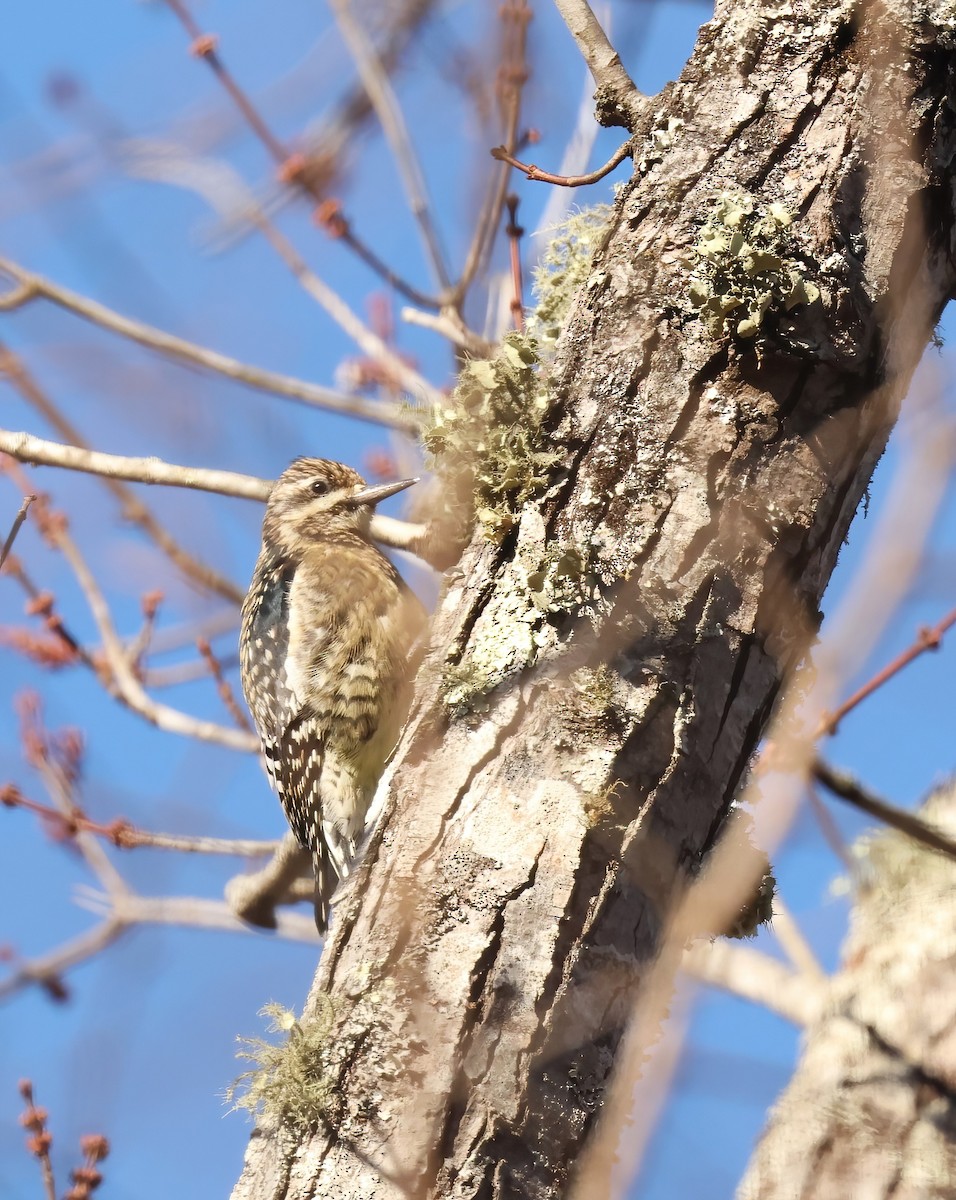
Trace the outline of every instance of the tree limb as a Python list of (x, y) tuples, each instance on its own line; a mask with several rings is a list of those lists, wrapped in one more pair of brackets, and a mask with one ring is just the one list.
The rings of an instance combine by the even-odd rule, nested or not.
[(0, 297), (0, 310), (11, 310), (37, 297), (42, 297), (86, 320), (132, 341), (178, 360), (212, 371), (252, 388), (298, 401), (318, 408), (397, 429), (407, 430), (415, 428), (415, 422), (396, 405), (346, 395), (316, 384), (250, 365), (123, 315), (26, 269), (10, 259), (0, 256), (0, 271), (16, 280), (18, 287)]
[(634, 84), (595, 15), (587, 0), (555, 0), (555, 4), (575, 40), (596, 85), (597, 119), (603, 125), (622, 125), (632, 131), (646, 107), (646, 99)]
[[(231, 472), (181, 466), (167, 463), (155, 457), (146, 458), (115, 455), (47, 441), (23, 432), (0, 430), (0, 451), (21, 462), (58, 467), (106, 477), (150, 484), (173, 486), (263, 502), (268, 499), (274, 481)], [(428, 527), (375, 513), (372, 518), (372, 536), (385, 545), (424, 557), (428, 539)]]

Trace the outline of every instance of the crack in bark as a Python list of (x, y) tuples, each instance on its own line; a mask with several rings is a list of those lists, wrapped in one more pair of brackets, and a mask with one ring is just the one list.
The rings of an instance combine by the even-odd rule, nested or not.
[(733, 451), (718, 450), (709, 459), (706, 465), (706, 502), (711, 515), (708, 522), (695, 531), (685, 548), (675, 573), (675, 579), (682, 579), (696, 562), (703, 557), (705, 548), (716, 539), (719, 534), (726, 508), (719, 505), (718, 482), (724, 468), (733, 457)]
[[(504, 725), (495, 725), (496, 731), (492, 744), (485, 753), (472, 764), (464, 781), (458, 788), (441, 815), (438, 832), (423, 851), (419, 854), (413, 864), (413, 873), (428, 859), (445, 836), (448, 826), (457, 814), (465, 797), (469, 793), (474, 782), (483, 769), (498, 756), (505, 741), (520, 724), (524, 715), (526, 704), (517, 687), (513, 685), (504, 699), (514, 697), (515, 701), (515, 710)], [(493, 711), (485, 717), (484, 724), (492, 724)]]
[(888, 1040), (871, 1022), (857, 1018), (850, 1012), (843, 1014), (865, 1031), (878, 1049), (888, 1057), (897, 1061), (918, 1081), (929, 1088), (952, 1106), (956, 1106), (956, 1085), (931, 1070), (922, 1063), (914, 1060), (906, 1054), (904, 1050)]
[(726, 699), (718, 723), (718, 727), (710, 751), (721, 737), (725, 725), (741, 687), (750, 659), (751, 653), (755, 645), (755, 634), (744, 634), (737, 631), (741, 639), (737, 653)]
[[(494, 1052), (501, 1038), (500, 1020), (488, 1050), (486, 1067), (473, 1076), (468, 1075), (467, 1060), (475, 1042), (476, 1033), (487, 1024), (484, 995), (487, 984), (500, 954), (508, 906), (534, 886), (541, 857), (546, 846), (546, 841), (535, 855), (525, 879), (517, 884), (499, 899), (485, 949), (475, 963), (471, 973), (469, 995), (464, 1014), (466, 1020), (460, 1030), (454, 1051), (457, 1067), (438, 1140), (440, 1152), (433, 1167), (433, 1175), (427, 1186), (431, 1191), (436, 1186), (440, 1165), (453, 1149), (461, 1123), (467, 1111), (467, 1102), (460, 1099), (463, 1095), (467, 1097), (492, 1068)], [(494, 1009), (498, 998), (492, 998), (489, 1008)], [(460, 1160), (465, 1165), (469, 1160), (467, 1156)]]

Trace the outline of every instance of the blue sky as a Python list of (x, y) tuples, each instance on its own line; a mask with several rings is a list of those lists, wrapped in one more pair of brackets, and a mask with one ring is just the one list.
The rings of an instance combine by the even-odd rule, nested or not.
[[(130, 178), (120, 162), (129, 138), (203, 140), (203, 153), (227, 161), (256, 187), (272, 177), (264, 152), (237, 122), (207, 69), (185, 53), (186, 36), (162, 3), (103, 0), (94, 8), (54, 0), (46, 6), (19, 6), (5, 24), (10, 53), (0, 72), (0, 252), (113, 307), (251, 362), (328, 384), (352, 348), (258, 240), (247, 238), (219, 254), (209, 250), (215, 219), (195, 192)], [(249, 1126), (222, 1106), (221, 1091), (236, 1074), (235, 1037), (262, 1031), (257, 1011), (269, 999), (298, 1007), (314, 972), (315, 948), (271, 940), (158, 928), (137, 931), (70, 976), (71, 1003), (56, 1006), (38, 992), (25, 992), (0, 1010), (0, 1196), (32, 1200), (40, 1193), (36, 1167), (21, 1148), (16, 1080), (30, 1075), (51, 1118), (62, 1181), (82, 1132), (104, 1131), (112, 1141), (104, 1198), (201, 1200), (227, 1194), (238, 1173)], [(383, 431), (263, 396), (167, 362), (44, 304), (0, 316), (0, 332), (95, 447), (272, 476), (299, 452), (361, 462), (368, 448), (388, 445)], [(87, 746), (82, 803), (103, 819), (120, 814), (150, 829), (271, 837), (282, 831), (282, 817), (253, 758), (164, 736), (115, 704), (77, 670), (49, 675), (0, 647), (0, 778), (43, 800), (42, 787), (22, 760), (12, 701), (24, 688), (41, 690), (49, 726), (82, 726)], [(792, 1069), (797, 1034), (774, 1015), (722, 996), (700, 995), (674, 1090), (632, 1196), (647, 1200), (687, 1196), (715, 1200), (731, 1195), (767, 1109)], [(201, 25), (220, 34), (222, 52), (279, 134), (290, 141), (340, 93), (342, 56), (323, 10), (301, 0), (213, 2), (196, 9)], [(829, 753), (893, 800), (909, 805), (953, 766), (954, 709), (942, 700), (953, 648), (923, 658), (845, 722)], [(453, 90), (434, 79), (457, 48), (480, 44), (486, 9), (450, 2), (400, 78), (400, 93), (423, 158), (451, 257), (460, 261), (480, 182), (475, 130)], [(36, 478), (70, 514), (74, 535), (88, 552), (124, 634), (138, 629), (141, 593), (163, 588), (162, 627), (221, 613), (225, 607), (178, 581), (95, 481), (45, 471)], [(50, 843), (30, 816), (4, 812), (0, 873), (0, 940), (27, 956), (44, 952), (91, 923), (71, 898), (92, 879), (70, 850)], [(835, 965), (848, 909), (830, 890), (839, 869), (809, 811), (802, 811), (775, 863), (782, 892), (825, 965)], [(152, 489), (146, 497), (170, 528), (238, 582), (249, 578), (262, 511), (248, 502)], [(584, 69), (550, 5), (538, 4), (527, 120), (543, 133), (534, 160), (557, 165), (585, 84)], [(349, 161), (345, 196), (354, 222), (386, 259), (428, 284), (382, 141), (371, 129)], [(640, 87), (652, 92), (677, 74), (709, 9), (701, 3), (614, 4), (618, 48)], [(956, 511), (950, 494), (911, 594), (859, 677), (907, 644), (919, 624), (935, 622), (954, 603)], [(235, 864), (198, 862), (144, 850), (121, 858), (122, 869), (143, 894), (217, 894)], [(311, 225), (307, 209), (291, 205), (278, 219), (299, 248), (360, 312), (379, 283)], [(16, 548), (82, 638), (95, 642), (94, 627), (66, 568), (28, 526)], [(857, 519), (823, 609), (833, 610), (878, 523), (901, 452), (897, 437), (877, 471), (869, 517)], [(445, 347), (423, 331), (401, 328), (400, 343), (436, 383), (448, 383), (453, 362)], [(167, 699), (189, 711), (226, 720), (212, 685), (204, 681), (176, 689)], [(3, 426), (55, 436), (2, 382)], [(533, 229), (550, 189), (519, 182), (522, 223)], [(0, 580), (0, 625), (22, 624), (22, 599), (9, 579)], [(0, 480), (0, 530), (20, 502), (15, 487)], [(864, 826), (852, 813), (833, 805), (833, 816), (849, 839)], [(604, 161), (619, 142), (614, 131), (599, 133), (592, 163)], [(79, 90), (72, 105), (54, 104), (67, 80)], [(777, 954), (773, 936), (762, 932), (757, 946)], [(604, 184), (576, 201), (606, 200)], [(276, 86), (304, 61), (292, 87)], [(214, 643), (226, 656), (234, 633)]]

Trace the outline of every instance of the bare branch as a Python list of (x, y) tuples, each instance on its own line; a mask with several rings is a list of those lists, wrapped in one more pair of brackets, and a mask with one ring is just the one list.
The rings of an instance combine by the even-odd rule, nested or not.
[(279, 843), (273, 840), (237, 839), (156, 833), (137, 828), (124, 818), (117, 818), (107, 823), (95, 821), (84, 811), (73, 803), (66, 809), (48, 806), (23, 796), (15, 786), (11, 784), (0, 787), (0, 804), (12, 808), (21, 808), (57, 825), (73, 839), (81, 831), (107, 840), (122, 850), (143, 847), (189, 853), (244, 857), (259, 857), (275, 853)]
[(868, 790), (848, 774), (836, 770), (818, 758), (812, 765), (812, 776), (832, 794), (927, 847), (952, 859), (956, 859), (956, 841), (931, 824), (915, 814), (899, 808)]
[(274, 840), (247, 839), (165, 834), (142, 830), (126, 824), (122, 830), (117, 843), (123, 847), (145, 847), (194, 854), (252, 858), (274, 853), (278, 842)]
[(61, 522), (50, 522), (47, 536), (66, 558), (86, 598), (100, 635), (105, 663), (109, 670), (113, 693), (130, 708), (161, 729), (245, 752), (258, 752), (259, 741), (250, 733), (228, 728), (187, 714), (153, 700), (146, 692), (133, 670), (125, 648), (114, 627), (107, 602), (84, 558)]
[(5, 573), (16, 580), (28, 598), (27, 612), (32, 616), (42, 617), (46, 628), (58, 640), (57, 655), (60, 665), (76, 660), (81, 662), (95, 673), (98, 669), (93, 655), (67, 627), (61, 615), (56, 611), (54, 597), (50, 593), (41, 591), (26, 571), (21, 561), (15, 556), (10, 556), (5, 566)]
[(153, 484), (163, 484), (264, 502), (271, 491), (272, 481), (231, 472), (175, 466), (154, 458), (119, 456), (51, 442), (23, 433), (0, 430), (0, 451), (21, 462), (60, 467), (111, 478)]
[(52, 952), (20, 963), (15, 970), (0, 981), (0, 1000), (6, 999), (24, 987), (33, 984), (45, 985), (57, 981), (72, 967), (94, 956), (112, 944), (124, 931), (125, 925), (114, 917), (108, 917), (92, 929), (67, 942)]
[[(200, 657), (164, 666), (153, 667), (147, 666), (142, 669), (144, 685), (151, 690), (180, 685), (209, 677), (209, 670), (206, 661)], [(227, 656), (220, 656), (219, 660), (224, 668), (229, 668), (238, 665), (238, 653)]]
[(517, 214), (519, 199), (517, 195), (511, 194), (505, 199), (509, 218), (505, 230), (509, 244), (509, 253), (512, 281), (512, 297), (509, 305), (515, 330), (524, 330), (523, 284), (520, 245), (520, 240), (525, 231), (517, 222)]
[(26, 1108), (19, 1118), (20, 1124), (28, 1130), (31, 1136), (27, 1140), (27, 1148), (39, 1162), (46, 1200), (56, 1200), (56, 1187), (50, 1151), (52, 1143), (52, 1137), (47, 1126), (47, 1110), (36, 1105), (32, 1082), (28, 1079), (22, 1079), (19, 1085), (19, 1091), (26, 1104)]
[[(156, 458), (120, 456), (47, 441), (23, 432), (0, 430), (0, 451), (21, 462), (58, 467), (128, 481), (180, 487), (263, 502), (268, 499), (274, 481), (232, 472), (173, 465)], [(374, 513), (371, 526), (373, 537), (384, 545), (422, 556), (429, 534), (426, 526)]]
[(348, 395), (299, 379), (253, 366), (120, 314), (103, 305), (31, 272), (9, 259), (0, 256), (0, 271), (15, 279), (21, 287), (4, 297), (4, 308), (13, 308), (37, 297), (43, 297), (82, 318), (132, 341), (174, 358), (217, 373), (255, 389), (302, 402), (315, 407), (398, 429), (411, 429), (415, 423), (395, 405)]
[(8, 535), (0, 552), (0, 569), (5, 562), (14, 543), (20, 529), (26, 518), (31, 503), (36, 500), (37, 496), (32, 494), (25, 497), (15, 517)]
[[(297, 185), (320, 204), (325, 199), (320, 182), (307, 168), (307, 161), (302, 154), (290, 154), (281, 141), (274, 135), (248, 95), (225, 64), (218, 51), (218, 36), (201, 31), (183, 0), (166, 0), (167, 5), (176, 15), (192, 40), (189, 52), (206, 61), (252, 130), (271, 156), (278, 169), (280, 182)], [(394, 272), (347, 227), (341, 235), (346, 244), (374, 271), (414, 303), (437, 308), (438, 302), (425, 295)]]
[(631, 130), (644, 109), (645, 98), (634, 84), (587, 1), (583, 0), (555, 0), (556, 6), (575, 40), (596, 85), (597, 115), (599, 122), (606, 125), (621, 125)]
[[(105, 485), (121, 504), (123, 517), (138, 526), (169, 558), (187, 577), (235, 604), (241, 603), (244, 592), (237, 585), (188, 552), (178, 543), (134, 492), (121, 481), (106, 479)], [(5, 373), (22, 397), (43, 415), (65, 440), (81, 448), (90, 448), (77, 429), (60, 411), (26, 368), (22, 360), (0, 342), (0, 373)]]
[(252, 728), (247, 716), (237, 701), (232, 689), (225, 678), (221, 664), (214, 653), (208, 640), (201, 636), (196, 642), (197, 648), (217, 686), (217, 690), (220, 697), (237, 727), (251, 733)]
[[(74, 820), (79, 811), (74, 794), (75, 779), (50, 751), (50, 741), (43, 724), (39, 702), (24, 696), (19, 705), (25, 745), (31, 744), (35, 750), (29, 756), (53, 803), (55, 813), (66, 826), (74, 826), (73, 843), (92, 872), (111, 896), (124, 895), (129, 889), (127, 884), (96, 837), (76, 827)], [(5, 789), (4, 804), (19, 796)]]
[(293, 834), (287, 833), (276, 847), (270, 861), (254, 874), (240, 874), (229, 880), (225, 889), (225, 899), (231, 911), (238, 917), (255, 925), (270, 928), (276, 927), (276, 906), (289, 900), (289, 892), (302, 875), (309, 875), (309, 895), (314, 894), (310, 855), (299, 846)]
[(431, 213), (425, 181), (406, 126), (401, 108), (387, 74), (362, 26), (353, 17), (349, 0), (333, 0), (331, 5), (341, 32), (351, 52), (367, 95), (375, 111), (399, 170), (410, 210), (419, 227), (432, 270), (439, 285), (443, 290), (448, 288), (450, 280), (445, 258)]
[(607, 163), (591, 173), (566, 176), (545, 171), (533, 164), (525, 164), (509, 153), (504, 146), (495, 147), (490, 152), (495, 159), (504, 162), (525, 173), (529, 180), (539, 181), (570, 188), (589, 185), (599, 181), (609, 174), (632, 153), (632, 144), (629, 140), (621, 146)]
[(401, 309), (400, 318), (407, 323), (431, 330), (444, 337), (454, 345), (474, 357), (487, 358), (494, 354), (495, 346), (467, 327), (455, 309), (444, 309), (438, 314), (433, 314), (409, 307)]
[[(265, 215), (258, 211), (251, 218), (304, 289), (369, 357), (384, 365), (397, 385), (417, 400), (432, 404), (436, 403), (442, 398), (423, 377), (406, 363), (356, 315), (341, 297), (310, 269), (292, 244)], [(404, 413), (402, 424), (394, 426), (408, 430), (418, 428), (412, 414)]]
[[(124, 897), (113, 907), (108, 897), (85, 889), (80, 899), (81, 906), (92, 911), (113, 911), (116, 919), (125, 925), (142, 924), (162, 924), (248, 934), (254, 932), (252, 927), (235, 916), (225, 901), (213, 900), (200, 897), (147, 897), (132, 895)], [(289, 912), (278, 912), (276, 916), (275, 932), (279, 936), (289, 940), (318, 944), (319, 939), (313, 917)]]
[[(95, 956), (115, 942), (127, 929), (136, 924), (163, 924), (249, 934), (254, 930), (235, 916), (224, 902), (192, 897), (141, 897), (131, 893), (112, 897), (83, 888), (78, 897), (81, 907), (104, 914), (104, 919), (92, 929), (47, 954), (22, 962), (5, 978), (0, 980), (0, 1000), (8, 998), (24, 987), (32, 984), (49, 985), (57, 982), (71, 968)], [(276, 916), (275, 935), (294, 941), (316, 943), (318, 939), (313, 918), (281, 911)]]
[(780, 945), (795, 968), (807, 979), (824, 979), (826, 975), (793, 915), (784, 901), (777, 886), (773, 899), (773, 912), (771, 927)]
[(717, 987), (766, 1008), (802, 1028), (810, 1024), (820, 1015), (826, 1002), (827, 988), (824, 980), (793, 971), (784, 964), (750, 947), (719, 940), (713, 943), (695, 943), (685, 953), (681, 969), (699, 981)]
[(818, 736), (835, 733), (842, 719), (851, 711), (918, 657), (927, 651), (938, 649), (944, 636), (956, 623), (956, 607), (933, 627), (919, 629), (916, 638), (912, 644), (878, 672), (832, 713), (824, 714), (819, 725)]
[[(498, 71), (497, 89), (500, 100), (505, 147), (511, 151), (516, 150), (523, 89), (528, 77), (527, 52), (527, 27), (532, 15), (526, 0), (506, 0), (498, 9), (503, 28), (503, 58)], [(486, 260), (493, 244), (508, 188), (510, 167), (503, 162), (500, 168), (492, 175), (460, 277), (453, 291), (452, 301), (456, 307), (460, 307), (472, 282)]]

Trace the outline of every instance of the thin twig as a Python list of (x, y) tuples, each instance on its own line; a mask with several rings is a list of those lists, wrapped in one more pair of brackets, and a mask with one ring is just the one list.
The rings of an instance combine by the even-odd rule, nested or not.
[(824, 714), (817, 732), (817, 737), (834, 734), (843, 718), (850, 712), (913, 661), (925, 652), (938, 649), (944, 636), (956, 623), (956, 607), (931, 628), (920, 628), (913, 643), (877, 673), (832, 713)]
[(117, 818), (107, 823), (94, 821), (79, 807), (72, 805), (67, 811), (32, 800), (22, 795), (13, 784), (0, 787), (0, 806), (23, 809), (36, 815), (65, 836), (74, 838), (79, 831), (107, 840), (119, 849), (147, 848), (189, 853), (253, 858), (273, 854), (279, 844), (274, 840), (238, 839), (158, 833), (137, 828), (124, 818)]
[[(46, 441), (25, 433), (0, 430), (0, 451), (21, 462), (58, 467), (128, 481), (180, 487), (263, 502), (267, 500), (273, 486), (273, 481), (237, 473), (169, 464), (159, 459), (114, 455)], [(427, 526), (374, 513), (371, 525), (372, 538), (387, 546), (423, 556), (428, 539)]]
[[(302, 287), (369, 357), (381, 362), (389, 371), (396, 384), (417, 400), (435, 404), (440, 397), (433, 387), (368, 328), (339, 295), (309, 268), (292, 244), (261, 211), (257, 210), (250, 218), (283, 261)], [(400, 424), (394, 422), (392, 426), (413, 432), (418, 427), (413, 414), (403, 411)]]
[(16, 539), (18, 533), (26, 518), (30, 506), (37, 498), (35, 494), (30, 494), (24, 498), (12, 524), (10, 531), (0, 551), (0, 568), (2, 568)]
[(901, 809), (871, 792), (851, 776), (836, 770), (818, 758), (812, 766), (813, 777), (831, 793), (925, 846), (956, 861), (956, 842), (933, 825), (914, 814)]
[(20, 1093), (28, 1108), (20, 1117), (21, 1124), (32, 1134), (27, 1140), (27, 1148), (39, 1161), (46, 1200), (56, 1200), (56, 1188), (50, 1152), (52, 1137), (47, 1127), (47, 1111), (36, 1105), (31, 1080), (22, 1080), (19, 1087)]
[[(77, 896), (80, 906), (94, 912), (114, 911), (116, 916), (124, 925), (143, 924), (160, 924), (248, 934), (253, 931), (249, 924), (236, 917), (226, 902), (199, 897), (146, 897), (135, 895), (124, 897), (113, 909), (110, 899), (84, 888)], [(284, 939), (316, 944), (319, 940), (313, 917), (283, 911), (276, 913), (275, 933)]]
[(513, 292), (510, 304), (510, 309), (515, 329), (520, 332), (524, 328), (522, 271), (520, 247), (520, 240), (525, 231), (517, 222), (518, 197), (512, 194), (507, 197), (506, 203), (509, 219), (505, 231), (509, 241), (509, 250)]
[(455, 309), (445, 309), (436, 315), (409, 307), (404, 307), (400, 313), (401, 319), (407, 323), (431, 330), (444, 337), (454, 345), (473, 357), (488, 358), (493, 356), (495, 349), (494, 345), (467, 327)]
[(63, 653), (61, 659), (61, 665), (74, 660), (79, 660), (95, 673), (98, 669), (94, 656), (83, 646), (79, 640), (66, 626), (60, 614), (55, 611), (54, 598), (50, 593), (41, 591), (26, 571), (18, 557), (11, 556), (5, 565), (5, 573), (15, 579), (28, 597), (27, 611), (29, 616), (43, 616), (45, 627), (62, 643)]
[(781, 896), (779, 886), (775, 890), (773, 898), (773, 911), (771, 927), (780, 945), (795, 968), (807, 979), (824, 979), (826, 974), (801, 930), (798, 923)]
[[(121, 481), (106, 479), (105, 485), (120, 503), (123, 517), (138, 526), (169, 558), (188, 578), (235, 604), (242, 603), (243, 591), (237, 585), (185, 550), (171, 535), (133, 491)], [(20, 358), (0, 342), (0, 374), (5, 374), (23, 398), (42, 414), (65, 440), (81, 448), (90, 448), (76, 428), (61, 412), (28, 371)]]
[[(347, 395), (319, 385), (250, 365), (123, 315), (93, 300), (72, 291), (28, 270), (9, 259), (0, 257), (0, 272), (11, 276), (27, 288), (18, 303), (40, 296), (90, 322), (137, 343), (179, 360), (217, 373), (255, 389), (302, 402), (329, 411), (394, 428), (409, 429), (413, 423), (398, 407)], [(4, 307), (14, 307), (9, 293)]]
[(6, 999), (25, 986), (32, 984), (47, 985), (51, 982), (57, 982), (71, 968), (99, 953), (118, 939), (125, 929), (125, 925), (113, 917), (108, 917), (90, 930), (63, 944), (54, 951), (20, 963), (15, 970), (0, 981), (0, 1000)]
[(343, 37), (352, 55), (364, 87), (391, 149), (403, 183), (409, 208), (419, 228), (429, 261), (439, 287), (444, 291), (448, 288), (450, 279), (439, 237), (432, 216), (424, 178), (408, 132), (400, 106), (387, 74), (362, 26), (353, 17), (349, 0), (332, 0), (331, 5)]
[[(558, 170), (563, 177), (576, 176), (586, 171), (592, 155), (600, 127), (595, 120), (590, 75), (585, 71), (574, 126), (570, 131)], [(557, 187), (550, 191), (538, 221), (537, 234), (555, 228), (567, 219), (572, 201), (568, 190)], [(606, 21), (610, 18), (609, 5), (605, 0), (600, 10), (602, 18)]]
[(632, 153), (632, 144), (629, 140), (619, 148), (608, 162), (596, 170), (588, 173), (568, 176), (548, 172), (533, 164), (526, 164), (509, 153), (504, 145), (496, 147), (489, 152), (496, 160), (502, 161), (523, 172), (529, 180), (540, 181), (555, 185), (571, 188), (589, 185), (599, 181), (609, 174)]
[[(39, 698), (28, 693), (20, 696), (17, 705), (21, 723), (21, 737), (26, 757), (39, 775), (54, 806), (58, 818), (67, 826), (79, 810), (75, 798), (75, 784), (79, 761), (77, 756), (70, 771), (65, 769), (62, 759), (51, 751), (51, 738), (44, 726)], [(78, 828), (73, 834), (73, 841), (87, 865), (110, 895), (119, 895), (128, 891), (128, 886), (97, 839)], [(4, 803), (11, 793), (5, 788)]]
[(226, 883), (224, 895), (230, 910), (241, 919), (266, 928), (276, 927), (276, 906), (293, 900), (297, 882), (305, 873), (309, 876), (307, 896), (313, 897), (315, 888), (309, 853), (301, 848), (293, 834), (287, 833), (276, 847), (270, 859), (257, 871), (251, 874), (246, 873), (235, 876)]
[(644, 108), (645, 98), (632, 81), (587, 0), (555, 0), (556, 6), (575, 40), (595, 83), (600, 98), (599, 117), (603, 118), (601, 123), (612, 123), (611, 118), (616, 117), (615, 123), (632, 129)]
[(117, 696), (131, 709), (161, 730), (225, 746), (231, 749), (253, 753), (259, 752), (259, 741), (250, 733), (228, 728), (211, 721), (200, 719), (154, 700), (147, 694), (130, 666), (123, 645), (114, 628), (107, 603), (87, 564), (73, 540), (63, 532), (55, 534), (55, 540), (71, 567), (79, 585), (85, 596), (99, 631), (105, 660), (110, 669)]
[(696, 979), (766, 1008), (801, 1028), (810, 1025), (822, 1011), (826, 998), (825, 977), (811, 976), (793, 971), (784, 964), (750, 947), (719, 940), (713, 943), (696, 942), (686, 951), (682, 963), (682, 969)]
[[(207, 62), (253, 132), (266, 149), (279, 171), (279, 177), (282, 182), (298, 185), (320, 204), (325, 197), (316, 182), (305, 168), (305, 158), (300, 154), (292, 155), (272, 132), (246, 92), (226, 66), (218, 50), (218, 38), (214, 35), (202, 32), (193, 19), (183, 0), (166, 0), (167, 5), (176, 15), (192, 40), (190, 52)], [(378, 256), (349, 230), (343, 240), (379, 275), (414, 303), (433, 308), (439, 307), (439, 301), (427, 296), (387, 267)]]
[[(196, 658), (165, 666), (147, 667), (142, 671), (144, 686), (152, 690), (175, 686), (207, 678), (209, 673), (208, 665), (204, 659)], [(223, 669), (231, 669), (237, 666), (239, 662), (238, 653), (217, 657)]]
[(811, 784), (808, 789), (810, 804), (819, 825), (825, 841), (847, 872), (848, 876), (852, 877), (856, 875), (859, 865), (853, 858), (833, 817), (820, 796), (816, 788)]
[[(364, 87), (360, 84), (348, 90), (334, 106), (332, 111), (306, 126), (298, 142), (309, 166), (310, 175), (330, 185), (336, 178), (339, 163), (349, 148), (358, 144), (368, 119), (373, 110)], [(382, 6), (381, 13), (384, 18), (382, 43), (377, 52), (382, 67), (389, 74), (395, 72), (401, 63), (404, 52), (413, 37), (436, 6), (438, 0), (403, 0), (398, 5)], [(315, 68), (310, 53), (285, 76), (279, 87), (284, 96), (294, 95)], [(224, 250), (243, 234), (243, 230), (227, 228), (217, 239), (218, 246)], [(274, 212), (295, 194), (284, 188), (282, 194), (268, 197), (267, 210)]]
[(161, 729), (246, 752), (258, 752), (258, 740), (250, 734), (195, 717), (153, 700), (146, 692), (132, 668), (125, 648), (114, 627), (108, 604), (79, 548), (66, 530), (65, 521), (54, 517), (46, 521), (45, 536), (64, 556), (85, 596), (102, 642), (104, 666), (109, 670), (108, 690), (131, 709)]
[(219, 696), (232, 717), (234, 722), (239, 728), (251, 733), (252, 727), (246, 715), (237, 701), (232, 689), (224, 676), (222, 666), (214, 653), (208, 639), (201, 637), (196, 640), (197, 648), (216, 684)]
[[(20, 963), (15, 971), (0, 981), (0, 1000), (7, 998), (25, 986), (32, 984), (49, 985), (60, 980), (69, 969), (95, 956), (113, 943), (128, 929), (137, 924), (163, 924), (249, 934), (254, 932), (253, 927), (236, 917), (225, 902), (191, 897), (143, 897), (130, 893), (115, 897), (82, 888), (76, 897), (80, 906), (103, 916), (103, 920), (92, 929), (46, 954)], [(313, 918), (287, 912), (280, 912), (276, 914), (275, 934), (288, 940), (310, 943), (319, 941)]]
[[(498, 71), (497, 87), (502, 115), (505, 148), (512, 152), (516, 147), (523, 89), (528, 77), (527, 54), (527, 28), (533, 14), (525, 0), (505, 0), (499, 10), (503, 28), (503, 58)], [(453, 290), (452, 300), (455, 307), (460, 308), (470, 285), (486, 260), (493, 244), (509, 183), (510, 166), (503, 162), (497, 171), (493, 172), (461, 274)]]
[(163, 594), (159, 589), (144, 594), (140, 601), (144, 619), (143, 624), (139, 632), (129, 643), (126, 648), (127, 657), (137, 674), (142, 678), (142, 663), (150, 649), (155, 632), (157, 618), (160, 606), (163, 599)]

